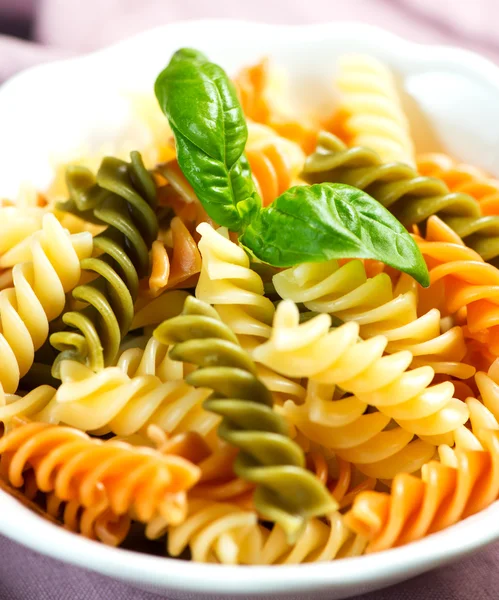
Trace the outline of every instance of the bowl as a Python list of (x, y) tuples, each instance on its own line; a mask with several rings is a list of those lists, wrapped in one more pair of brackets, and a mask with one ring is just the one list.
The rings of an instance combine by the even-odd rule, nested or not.
[[(91, 55), (39, 66), (22, 73), (0, 87), (0, 163), (3, 167), (0, 182), (0, 196), (15, 197), (24, 182), (44, 190), (54, 176), (54, 164), (78, 153), (133, 142), (139, 148), (148, 141), (144, 123), (135, 115), (133, 97), (151, 93), (153, 81), (177, 47), (194, 45), (231, 72), (268, 54), (289, 72), (292, 97), (298, 106), (326, 110), (334, 101), (333, 79), (336, 57), (346, 52), (365, 52), (382, 59), (396, 71), (419, 151), (448, 150), (455, 157), (498, 174), (499, 154), (499, 69), (486, 59), (460, 49), (414, 44), (377, 28), (355, 23), (338, 23), (298, 27), (265, 25), (232, 21), (200, 21), (168, 25), (148, 32)], [(38, 517), (7, 494), (0, 491), (0, 533), (45, 554), (165, 595), (170, 599), (195, 598), (327, 598), (331, 600), (350, 597), (394, 584), (456, 559), (499, 538), (499, 502), (448, 529), (406, 546), (373, 555), (327, 563), (272, 567), (235, 567), (192, 563), (110, 548), (77, 536)]]

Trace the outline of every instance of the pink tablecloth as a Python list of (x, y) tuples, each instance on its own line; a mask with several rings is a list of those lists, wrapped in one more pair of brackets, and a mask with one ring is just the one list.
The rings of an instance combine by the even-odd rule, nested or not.
[[(496, 0), (312, 0), (252, 0), (247, 2), (223, 0), (98, 0), (0, 0), (0, 21), (2, 13), (22, 17), (33, 14), (37, 43), (22, 42), (0, 35), (0, 82), (24, 67), (40, 62), (97, 48), (151, 26), (186, 18), (224, 17), (286, 23), (303, 23), (343, 19), (354, 19), (379, 25), (416, 41), (457, 44), (483, 53), (494, 59), (499, 59), (499, 38), (497, 31), (499, 4)], [(92, 573), (51, 560), (0, 537), (0, 600), (153, 600), (157, 597)], [(495, 544), (471, 557), (398, 586), (366, 596), (361, 600), (484, 600), (498, 597), (499, 581), (499, 545)]]

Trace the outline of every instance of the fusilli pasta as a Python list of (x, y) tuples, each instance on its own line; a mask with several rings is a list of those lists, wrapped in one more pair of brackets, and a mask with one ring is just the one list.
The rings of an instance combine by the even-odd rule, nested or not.
[(200, 367), (189, 375), (186, 380), (197, 387), (207, 387), (215, 393), (204, 403), (207, 409), (223, 417), (218, 436), (241, 450), (234, 466), (235, 474), (258, 485), (254, 497), (255, 506), (262, 515), (281, 524), (290, 538), (296, 537), (308, 518), (330, 512), (335, 509), (335, 503), (321, 484), (312, 474), (304, 469), (304, 458), (300, 448), (288, 438), (286, 423), (272, 409), (272, 398), (268, 390), (255, 375), (255, 366), (248, 355), (239, 345), (235, 336), (229, 328), (221, 322), (217, 312), (209, 305), (189, 297), (186, 301), (183, 314), (164, 323), (155, 330), (155, 337), (166, 344), (175, 344), (171, 351), (172, 358), (196, 364)]
[(106, 500), (85, 508), (75, 500), (64, 502), (53, 493), (45, 495), (45, 509), (48, 514), (62, 522), (65, 528), (73, 532), (78, 533), (90, 539), (96, 540), (111, 546), (119, 546), (127, 536), (131, 525), (130, 515), (116, 515), (109, 507)]
[(466, 246), (458, 239), (449, 236), (444, 224), (433, 216), (428, 222), (426, 239), (416, 238), (419, 247), (429, 266), (431, 285), (421, 293), (421, 303), (440, 306), (443, 314), (453, 315), (466, 308), (465, 320), (469, 335), (480, 340), (486, 340), (488, 350), (496, 356), (499, 354), (499, 327), (497, 326), (499, 315), (496, 290), (499, 283), (499, 270), (492, 265), (484, 262), (477, 252)]
[(23, 245), (22, 251), (17, 256), (17, 262), (12, 269), (13, 287), (0, 291), (0, 383), (6, 392), (12, 393), (16, 391), (20, 378), (27, 373), (34, 361), (34, 352), (42, 346), (49, 334), (49, 323), (63, 312), (66, 300), (65, 295), (77, 286), (81, 273), (80, 260), (87, 260), (92, 251), (92, 237), (88, 232), (70, 236), (51, 213), (43, 217), (42, 229), (31, 235)]
[(183, 519), (185, 507), (185, 493), (199, 478), (199, 469), (184, 458), (165, 455), (148, 448), (137, 448), (123, 442), (103, 441), (91, 438), (76, 429), (42, 423), (25, 423), (0, 439), (0, 470), (13, 487), (23, 486), (23, 472), (30, 466), (35, 474), (37, 487), (44, 493), (54, 492), (63, 501), (76, 501), (87, 509), (105, 500), (116, 515), (128, 514), (140, 521), (147, 522), (159, 514), (172, 523)]
[(263, 283), (259, 275), (250, 268), (249, 258), (242, 248), (229, 240), (227, 230), (221, 229), (216, 231), (208, 224), (202, 223), (197, 229), (201, 236), (199, 248), (203, 260), (199, 281), (196, 287), (196, 297), (214, 306), (222, 319), (237, 335), (264, 338), (269, 337), (274, 311), (273, 303), (265, 296)]
[(333, 451), (338, 457), (353, 464), (362, 472), (372, 478), (391, 479), (401, 472), (416, 472), (435, 455), (435, 446), (414, 437), (412, 433), (400, 427), (391, 427), (391, 418), (378, 411), (366, 413), (367, 404), (354, 395), (338, 399), (334, 398), (335, 386), (309, 381), (305, 403), (299, 405), (290, 400), (278, 411), (310, 440)]
[(429, 153), (417, 157), (417, 169), (423, 176), (435, 177), (443, 180), (452, 192), (461, 192), (470, 195), (478, 201), (482, 215), (499, 215), (499, 180), (489, 176), (482, 170), (471, 165), (459, 163), (446, 154)]
[(94, 245), (103, 255), (82, 261), (82, 268), (86, 271), (97, 274), (97, 278), (74, 289), (72, 294), (74, 299), (87, 304), (84, 310), (64, 312), (63, 321), (70, 330), (53, 333), (50, 339), (52, 344), (60, 353), (54, 363), (53, 372), (57, 376), (61, 361), (68, 358), (89, 364), (93, 370), (101, 369), (115, 361), (121, 340), (131, 327), (134, 314), (133, 302), (137, 298), (139, 277), (148, 274), (149, 262), (148, 249), (156, 237), (158, 226), (157, 218), (153, 209), (156, 199), (156, 189), (153, 179), (144, 167), (139, 153), (132, 153), (130, 163), (111, 158), (104, 159), (95, 180), (90, 171), (82, 168), (75, 168), (68, 174), (68, 186), (71, 192), (71, 200), (60, 208), (79, 214), (87, 213), (88, 219), (107, 224), (107, 229), (94, 239)]
[(189, 546), (193, 560), (226, 564), (296, 564), (308, 562), (328, 561), (338, 557), (356, 556), (362, 553), (366, 542), (359, 536), (354, 536), (344, 524), (342, 516), (336, 512), (329, 515), (327, 524), (318, 519), (310, 519), (294, 544), (290, 544), (283, 529), (277, 524), (271, 531), (258, 524), (257, 514), (253, 511), (245, 511), (235, 505), (199, 500), (193, 500), (189, 506), (189, 514), (185, 522), (177, 526), (161, 527), (160, 519), (147, 525), (146, 534), (153, 539), (160, 537), (163, 532), (168, 531), (168, 555), (178, 556)]
[(176, 434), (190, 431), (198, 433), (205, 437), (218, 426), (219, 418), (203, 410), (202, 405), (211, 393), (207, 389), (196, 389), (186, 384), (183, 379), (163, 382), (156, 376), (147, 374), (130, 377), (118, 367), (108, 367), (97, 373), (75, 361), (63, 361), (60, 367), (62, 384), (57, 391), (50, 417), (51, 421), (61, 422), (84, 431), (112, 432), (119, 436), (130, 436), (150, 424), (156, 425), (169, 434)]
[[(499, 182), (477, 169), (441, 154), (422, 155), (416, 164), (410, 130), (394, 76), (379, 60), (361, 55), (342, 57), (338, 71), (339, 107), (330, 120), (333, 86), (313, 81), (315, 69), (309, 69), (293, 92), (268, 59), (241, 71), (232, 82), (222, 68), (196, 49), (182, 48), (155, 81), (155, 94), (137, 98), (135, 115), (142, 124), (145, 159), (138, 151), (122, 154), (131, 144), (105, 140), (118, 153), (112, 157), (91, 151), (78, 167), (69, 155), (58, 157), (53, 182), (43, 193), (26, 186), (17, 202), (0, 198), (0, 488), (55, 525), (108, 544), (135, 547), (137, 534), (173, 557), (232, 565), (277, 565), (329, 561), (398, 546), (448, 527), (499, 499), (499, 269)], [(300, 108), (314, 95), (314, 114)]]
[(358, 339), (359, 325), (352, 321), (330, 331), (331, 319), (327, 314), (319, 315), (300, 325), (298, 309), (292, 301), (286, 300), (280, 303), (277, 309), (270, 339), (255, 349), (253, 354), (258, 361), (282, 374), (309, 377), (319, 383), (334, 384), (355, 395), (362, 403), (377, 407), (383, 414), (396, 420), (403, 429), (432, 443), (452, 443), (454, 430), (468, 420), (468, 411), (461, 401), (453, 398), (454, 387), (449, 381), (429, 387), (434, 377), (434, 370), (427, 365), (411, 371), (407, 370), (412, 361), (412, 354), (408, 351), (402, 351), (383, 357), (388, 339), (380, 335), (365, 341)]
[(256, 186), (262, 198), (264, 207), (270, 204), (291, 186), (300, 184), (298, 177), (302, 170), (305, 162), (305, 154), (297, 144), (277, 135), (273, 130), (262, 125), (252, 124), (250, 128), (246, 152)]
[(329, 313), (344, 321), (356, 321), (360, 326), (360, 335), (366, 339), (381, 334), (389, 340), (385, 351), (391, 353), (402, 350), (409, 350), (414, 356), (413, 366), (428, 364), (438, 373), (444, 373), (465, 379), (474, 375), (474, 367), (460, 362), (467, 352), (461, 327), (455, 326), (442, 333), (440, 311), (433, 309), (418, 317), (418, 287), (415, 281), (403, 274), (395, 287), (387, 273), (381, 273), (372, 278), (367, 278), (364, 265), (358, 260), (350, 261), (341, 266), (335, 259), (324, 263), (308, 263), (284, 270), (273, 276), (273, 283), (278, 294), (285, 299), (290, 299), (297, 303), (302, 303), (311, 311)]
[(337, 127), (340, 134), (350, 146), (364, 146), (373, 150), (385, 161), (393, 161), (414, 164), (414, 148), (410, 133), (409, 123), (403, 111), (393, 75), (385, 65), (373, 57), (362, 55), (345, 55), (338, 60), (338, 72), (334, 81), (340, 93), (340, 102)]
[(240, 98), (242, 107), (247, 117), (253, 121), (270, 126), (280, 135), (297, 143), (307, 152), (313, 151), (317, 136), (317, 125), (311, 117), (303, 115), (297, 117), (287, 101), (286, 84), (282, 76), (270, 63), (266, 58), (258, 63), (242, 70), (238, 73), (234, 81)]
[(456, 434), (456, 450), (444, 446), (440, 448), (440, 462), (433, 461), (423, 466), (420, 478), (400, 473), (394, 480), (390, 494), (375, 492), (363, 492), (356, 497), (346, 520), (350, 527), (369, 538), (368, 553), (410, 542), (454, 524), (459, 520), (480, 511), (499, 497), (499, 440), (498, 367), (496, 362), (489, 375), (478, 373), (476, 377), (484, 405), (473, 397), (466, 400), (470, 411), (471, 431), (463, 427)]

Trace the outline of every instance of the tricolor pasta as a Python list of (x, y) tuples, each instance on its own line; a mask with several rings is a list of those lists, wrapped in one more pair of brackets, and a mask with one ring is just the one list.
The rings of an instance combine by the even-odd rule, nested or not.
[[(167, 557), (233, 565), (278, 565), (329, 561), (400, 546), (446, 528), (493, 503), (499, 496), (499, 352), (498, 189), (496, 178), (447, 154), (418, 154), (394, 73), (374, 57), (358, 55), (339, 58), (334, 84), (337, 100), (323, 115), (292, 106), (294, 97), (269, 58), (236, 73), (234, 80), (198, 50), (181, 48), (155, 82), (156, 99), (165, 118), (160, 128), (158, 106), (149, 120), (144, 113), (152, 98), (141, 104), (139, 119), (159, 127), (129, 158), (91, 157), (66, 169), (66, 202), (59, 170), (49, 192), (26, 194), (17, 201), (1, 200), (0, 213), (0, 487), (55, 524), (102, 543), (119, 546), (139, 522), (143, 539), (161, 541)], [(85, 165), (100, 165), (95, 173)]]

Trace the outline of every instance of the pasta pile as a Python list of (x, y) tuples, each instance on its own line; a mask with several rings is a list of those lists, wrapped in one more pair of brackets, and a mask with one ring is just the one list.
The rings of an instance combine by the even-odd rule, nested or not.
[[(427, 266), (431, 285), (424, 289), (410, 274), (379, 260), (351, 254), (315, 261), (303, 256), (278, 267), (257, 259), (234, 228), (218, 223), (184, 168), (187, 154), (195, 165), (203, 141), (174, 125), (177, 153), (165, 123), (155, 151), (146, 155), (163, 157), (164, 162), (147, 169), (138, 148), (127, 160), (104, 156), (95, 172), (82, 165), (66, 169), (66, 200), (27, 191), (17, 202), (4, 200), (0, 207), (0, 471), (2, 487), (53, 522), (85, 536), (116, 547), (138, 530), (143, 540), (159, 540), (167, 556), (224, 564), (293, 564), (353, 557), (406, 544), (440, 530), (487, 507), (499, 497), (499, 182), (481, 170), (442, 154), (418, 155), (393, 73), (375, 58), (358, 55), (340, 58), (335, 84), (339, 102), (327, 119), (295, 112), (268, 59), (242, 70), (233, 80), (249, 131), (244, 157), (233, 165), (234, 189), (240, 174), (247, 174), (247, 213), (226, 213), (232, 218), (250, 218), (255, 193), (270, 210), (290, 188), (303, 191), (310, 184), (344, 184), (365, 192), (405, 225)], [(207, 194), (225, 194), (214, 150), (207, 168), (219, 178)], [(204, 63), (189, 49), (189, 69)]]

